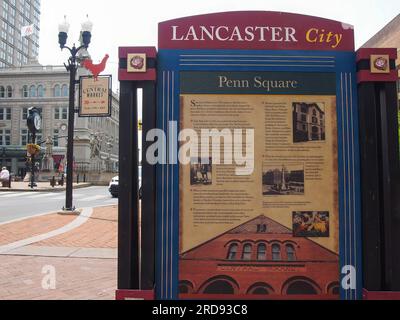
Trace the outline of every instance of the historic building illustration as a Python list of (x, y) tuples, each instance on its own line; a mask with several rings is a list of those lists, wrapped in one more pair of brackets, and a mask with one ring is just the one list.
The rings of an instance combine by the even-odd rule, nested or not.
[(180, 275), (179, 290), (182, 298), (194, 298), (206, 295), (231, 295), (247, 297), (262, 296), (266, 299), (299, 298), (305, 295), (325, 299), (339, 299), (339, 258), (337, 254), (304, 237), (293, 237), (293, 231), (263, 215), (262, 215), (187, 252), (180, 254)]

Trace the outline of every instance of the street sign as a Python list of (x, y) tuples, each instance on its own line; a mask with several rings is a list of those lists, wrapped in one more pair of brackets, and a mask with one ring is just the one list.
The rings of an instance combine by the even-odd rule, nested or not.
[(86, 76), (80, 78), (79, 108), (79, 117), (107, 117), (111, 116), (112, 94), (112, 79), (111, 75), (108, 76), (98, 76), (96, 80), (94, 77)]

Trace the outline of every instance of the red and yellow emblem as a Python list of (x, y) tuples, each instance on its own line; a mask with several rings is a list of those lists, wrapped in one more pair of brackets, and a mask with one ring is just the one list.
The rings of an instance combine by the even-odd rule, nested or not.
[(146, 54), (128, 54), (127, 61), (127, 72), (146, 72)]

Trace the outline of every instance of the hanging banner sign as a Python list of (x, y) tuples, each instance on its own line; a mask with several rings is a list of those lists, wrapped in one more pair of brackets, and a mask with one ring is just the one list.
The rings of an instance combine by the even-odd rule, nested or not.
[(96, 80), (92, 77), (80, 77), (79, 115), (81, 117), (109, 117), (111, 114), (112, 90), (111, 84), (112, 82), (112, 76), (99, 76)]

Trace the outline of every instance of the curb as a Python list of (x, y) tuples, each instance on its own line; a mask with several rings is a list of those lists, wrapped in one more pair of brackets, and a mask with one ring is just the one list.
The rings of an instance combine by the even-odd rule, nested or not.
[[(62, 188), (52, 188), (36, 189), (30, 190), (32, 189), (12, 189), (14, 188), (8, 189), (0, 189), (0, 193), (3, 192), (28, 192), (26, 193), (35, 192), (52, 192), (57, 193), (66, 191), (66, 188), (64, 187)], [(93, 186), (93, 184), (89, 183), (91, 184), (85, 184), (74, 186), (73, 189), (81, 189)]]

